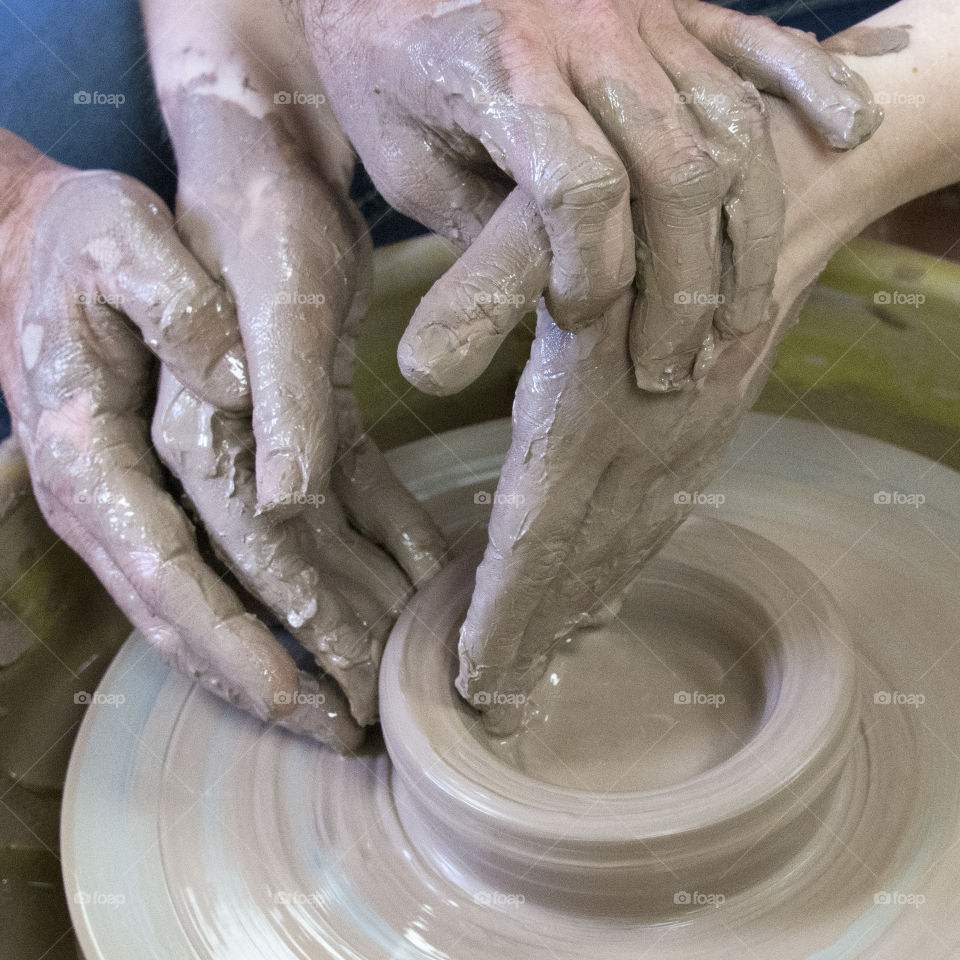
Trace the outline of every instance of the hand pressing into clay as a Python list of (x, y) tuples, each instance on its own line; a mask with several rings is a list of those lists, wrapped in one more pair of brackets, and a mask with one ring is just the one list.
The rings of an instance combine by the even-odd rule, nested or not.
[(144, 5), (158, 90), (178, 160), (177, 229), (205, 267), (233, 293), (250, 368), (253, 419), (213, 405), (170, 371), (163, 372), (152, 433), (160, 455), (178, 479), (218, 554), (249, 592), (268, 607), (345, 689), (354, 717), (363, 725), (377, 718), (377, 675), (383, 642), (412, 589), (435, 573), (445, 548), (439, 531), (394, 477), (374, 444), (363, 433), (352, 392), (356, 325), (365, 312), (372, 271), (371, 244), (363, 219), (347, 199), (354, 158), (332, 115), (304, 42), (278, 3), (265, 19), (263, 2), (212, 0), (198, 8), (180, 9), (148, 1)]
[[(151, 350), (203, 399), (235, 413), (250, 408), (245, 366), (232, 304), (177, 238), (169, 211), (151, 191), (128, 177), (107, 172), (82, 173), (53, 163), (11, 134), (0, 132), (4, 196), (0, 216), (0, 381), (29, 467), (37, 501), (51, 527), (90, 565), (128, 617), (172, 664), (214, 693), (258, 715), (342, 748), (356, 747), (362, 736), (334, 682), (324, 678), (304, 684), (292, 659), (201, 558), (190, 522), (162, 487), (160, 469), (148, 443), (145, 407), (152, 401)], [(304, 706), (298, 699), (307, 691), (316, 696)]]
[[(957, 179), (960, 162), (953, 140), (946, 140), (936, 158), (927, 157), (920, 141), (931, 123), (947, 131), (956, 126), (947, 118), (896, 111), (893, 128), (866, 147), (842, 158), (818, 146), (799, 125), (790, 110), (768, 101), (777, 149), (789, 162), (785, 179), (788, 195), (785, 241), (770, 307), (751, 332), (719, 343), (712, 376), (679, 393), (659, 396), (636, 389), (626, 345), (630, 335), (631, 301), (626, 295), (602, 313), (593, 326), (575, 335), (561, 330), (541, 307), (531, 356), (520, 382), (513, 410), (513, 437), (490, 520), (489, 541), (460, 638), (459, 691), (483, 711), (492, 730), (509, 734), (521, 718), (507, 694), (527, 692), (543, 672), (553, 645), (574, 628), (615, 618), (623, 595), (643, 565), (693, 509), (696, 492), (705, 490), (740, 422), (765, 383), (776, 348), (797, 317), (807, 291), (835, 249), (873, 219), (912, 196)], [(526, 198), (515, 194), (503, 207), (520, 213), (502, 223), (504, 241), (532, 267), (516, 275), (520, 289), (536, 289), (547, 279), (548, 236), (523, 215)], [(890, 61), (888, 88), (909, 91), (918, 84), (909, 59)]]
[(333, 372), (333, 406), (338, 442), (329, 491), (309, 496), (299, 515), (287, 519), (257, 510), (254, 476), (254, 435), (250, 418), (217, 408), (177, 381), (173, 374), (163, 370), (153, 426), (154, 443), (163, 461), (180, 480), (217, 553), (247, 590), (271, 610), (346, 693), (354, 719), (365, 726), (377, 720), (378, 673), (382, 650), (394, 622), (419, 580), (433, 571), (444, 547), (441, 534), (402, 484), (395, 478), (378, 448), (364, 435), (352, 389), (354, 330), (340, 332)]
[[(530, 250), (508, 246), (502, 215), (486, 225), (514, 183), (528, 196), (549, 240), (546, 303), (559, 327), (579, 330), (636, 283), (645, 296), (637, 299), (628, 339), (638, 384), (649, 391), (670, 391), (704, 375), (713, 358), (715, 333), (747, 333), (764, 313), (772, 287), (782, 231), (783, 191), (758, 89), (787, 98), (838, 150), (854, 147), (872, 134), (882, 117), (863, 81), (809, 35), (695, 0), (534, 0), (479, 0), (468, 4), (417, 0), (383, 3), (348, 0), (302, 0), (305, 28), (335, 111), (378, 187), (391, 204), (465, 247), (481, 236), (485, 253), (479, 272), (453, 271), (420, 308), (399, 349), (400, 364), (410, 381), (430, 392), (448, 393), (462, 388), (482, 370), (505, 333), (536, 302), (520, 298), (515, 280)], [(455, 369), (447, 361), (454, 352), (462, 356)]]

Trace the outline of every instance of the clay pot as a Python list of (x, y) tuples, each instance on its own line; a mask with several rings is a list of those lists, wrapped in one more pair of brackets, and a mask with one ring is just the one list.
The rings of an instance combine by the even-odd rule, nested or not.
[(479, 716), (456, 692), (457, 631), (470, 598), (478, 553), (473, 550), (446, 570), (412, 602), (394, 629), (385, 653), (380, 694), (383, 731), (394, 769), (394, 792), (401, 823), (418, 853), (466, 893), (498, 889), (558, 911), (613, 916), (658, 916), (703, 908), (689, 891), (725, 890), (727, 896), (767, 880), (784, 864), (822, 840), (825, 823), (844, 814), (837, 787), (858, 731), (857, 671), (851, 642), (833, 599), (807, 568), (779, 547), (742, 527), (694, 516), (648, 566), (620, 613), (609, 626), (569, 640), (554, 659), (569, 662), (547, 672), (525, 701), (522, 731), (503, 741), (485, 733)]

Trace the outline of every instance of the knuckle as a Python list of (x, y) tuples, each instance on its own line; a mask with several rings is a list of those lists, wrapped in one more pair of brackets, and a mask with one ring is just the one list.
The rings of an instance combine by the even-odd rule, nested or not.
[(629, 193), (629, 179), (626, 169), (617, 158), (594, 154), (573, 165), (558, 164), (542, 182), (543, 192), (542, 203), (548, 208), (568, 207), (592, 209), (597, 212), (606, 213), (627, 200)]
[(751, 15), (730, 11), (722, 28), (728, 45), (739, 50), (753, 50), (759, 37), (768, 39), (773, 35), (781, 36), (781, 29), (773, 20), (766, 16), (757, 14)]
[(680, 144), (674, 143), (660, 152), (653, 160), (649, 186), (650, 194), (663, 201), (672, 202), (682, 198), (686, 202), (697, 198), (704, 203), (719, 203), (725, 193), (724, 176), (716, 161), (705, 149), (691, 140)]

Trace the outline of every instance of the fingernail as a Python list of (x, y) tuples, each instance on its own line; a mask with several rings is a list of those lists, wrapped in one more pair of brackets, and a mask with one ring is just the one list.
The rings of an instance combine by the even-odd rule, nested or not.
[(226, 352), (210, 371), (205, 381), (205, 387), (208, 392), (206, 399), (219, 408), (231, 413), (241, 413), (249, 411), (251, 407), (251, 399), (245, 355), (242, 346), (237, 345)]
[(636, 384), (643, 390), (653, 393), (667, 393), (681, 390), (690, 380), (700, 351), (687, 351), (665, 358), (655, 358), (634, 362)]
[[(521, 725), (523, 718), (523, 696), (515, 697), (501, 698), (485, 707), (481, 707), (483, 724), (487, 732), (499, 737), (508, 737), (517, 731)], [(509, 700), (509, 702), (499, 702), (502, 700)]]
[(327, 745), (341, 753), (351, 753), (360, 747), (365, 737), (365, 732), (352, 718), (343, 695), (333, 682), (323, 676), (316, 678), (301, 671), (299, 682), (299, 692), (294, 711), (284, 718), (282, 726), (292, 732), (309, 737)]
[(272, 453), (257, 470), (257, 515), (271, 513), (279, 518), (295, 515), (302, 507), (306, 492), (306, 483), (298, 458), (289, 452)]
[(378, 718), (379, 696), (378, 697), (379, 663), (367, 661), (363, 663), (355, 664), (338, 673), (337, 679), (349, 702), (350, 712), (357, 723), (362, 726), (372, 725)]
[(212, 630), (211, 651), (216, 658), (215, 669), (231, 683), (239, 687), (272, 719), (288, 716), (296, 707), (297, 683), (297, 670), (293, 661), (261, 623), (252, 615), (242, 614), (221, 622)]
[(829, 109), (824, 111), (825, 121), (822, 132), (831, 147), (843, 150), (852, 149), (870, 138), (880, 125), (884, 117), (884, 110), (875, 101), (870, 89), (859, 75), (840, 64), (831, 69), (831, 77), (841, 89), (832, 96), (828, 93), (825, 98), (825, 106), (833, 101)]
[(455, 368), (468, 349), (448, 326), (438, 323), (431, 323), (422, 327), (412, 336), (404, 335), (398, 346), (397, 356), (402, 375), (422, 392), (437, 395), (453, 392), (447, 388), (451, 368)]

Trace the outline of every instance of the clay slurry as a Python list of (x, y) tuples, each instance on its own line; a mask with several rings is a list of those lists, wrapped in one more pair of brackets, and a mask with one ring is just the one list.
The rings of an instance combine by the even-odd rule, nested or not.
[(481, 723), (473, 727), (476, 736), (501, 758), (532, 777), (563, 787), (600, 792), (634, 792), (669, 787), (718, 765), (751, 739), (762, 720), (766, 705), (761, 665), (753, 655), (740, 653), (763, 628), (727, 624), (715, 605), (691, 590), (643, 580), (611, 624), (567, 637), (554, 654), (548, 668), (526, 700), (522, 725), (517, 734), (503, 739), (487, 733)]

